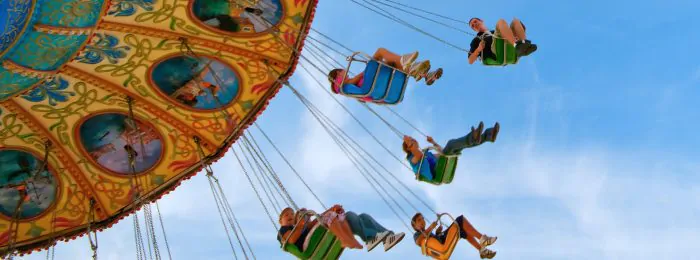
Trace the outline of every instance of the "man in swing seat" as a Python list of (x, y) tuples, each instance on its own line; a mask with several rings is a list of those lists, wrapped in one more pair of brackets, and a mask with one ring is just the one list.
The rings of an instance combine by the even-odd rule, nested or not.
[[(437, 144), (432, 137), (428, 136), (427, 141), (432, 144), (435, 151), (438, 155), (460, 155), (463, 149), (475, 147), (487, 142), (495, 142), (500, 130), (500, 125), (497, 121), (493, 127), (485, 130), (483, 122), (480, 122), (477, 128), (471, 127), (471, 131), (467, 135), (460, 138), (453, 139), (448, 141), (444, 148)], [(405, 135), (403, 139), (402, 149), (407, 154), (406, 158), (409, 162), (412, 168), (414, 173), (419, 174), (427, 180), (432, 180), (436, 173), (435, 169), (437, 162), (437, 157), (430, 151), (422, 151), (418, 143), (413, 137)]]
[(517, 57), (522, 57), (527, 56), (533, 53), (537, 50), (537, 45), (531, 43), (526, 36), (526, 28), (519, 19), (514, 18), (509, 26), (505, 20), (501, 19), (496, 23), (496, 30), (489, 30), (481, 19), (476, 17), (469, 20), (469, 27), (478, 33), (471, 42), (469, 54), (469, 64), (473, 64), (480, 56), (483, 59), (491, 58), (489, 59), (497, 60), (494, 37), (505, 39), (506, 44), (514, 45), (517, 53)]
[[(414, 78), (418, 81), (425, 79), (427, 85), (431, 85), (443, 75), (443, 68), (438, 68), (437, 70), (430, 72), (431, 66), (429, 60), (415, 62), (419, 54), (415, 52), (403, 55), (396, 54), (384, 48), (378, 48), (372, 58), (377, 61), (382, 62), (399, 70)], [(349, 79), (348, 73), (343, 69), (338, 68), (330, 71), (328, 77), (331, 84), (331, 89), (333, 93), (338, 94), (340, 93), (340, 88), (346, 84), (352, 84), (358, 88), (362, 88), (364, 81), (364, 73), (361, 73)], [(363, 101), (370, 101), (372, 98), (364, 98)]]
[(442, 226), (438, 227), (435, 233), (431, 232), (438, 226), (438, 221), (433, 222), (426, 230), (425, 225), (425, 219), (421, 213), (416, 213), (413, 217), (411, 221), (412, 228), (416, 231), (414, 234), (414, 240), (417, 245), (420, 246), (427, 242), (427, 247), (440, 251), (445, 252), (451, 240), (462, 238), (466, 240), (475, 248), (479, 251), (481, 259), (491, 259), (496, 256), (496, 252), (486, 248), (495, 243), (498, 237), (491, 237), (481, 233), (476, 230), (463, 215), (458, 216), (453, 223), (449, 226), (447, 230), (442, 230)]
[[(395, 233), (385, 228), (374, 220), (370, 215), (364, 213), (360, 214), (350, 211), (346, 211), (339, 205), (335, 205), (321, 214), (321, 221), (340, 241), (344, 248), (361, 249), (364, 247), (355, 239), (354, 235), (359, 236), (367, 246), (369, 252), (382, 242), (386, 251), (390, 250), (403, 239), (406, 233)], [(288, 243), (293, 243), (302, 251), (306, 249), (303, 244), (310, 230), (313, 226), (317, 225), (319, 220), (314, 220), (306, 224), (307, 220), (306, 217), (299, 222), (304, 228), (296, 230), (293, 234), (294, 226), (298, 224), (295, 220), (295, 211), (291, 208), (285, 208), (280, 215), (280, 229), (277, 237), (280, 242), (288, 238)], [(300, 209), (298, 213), (303, 213), (306, 209)]]

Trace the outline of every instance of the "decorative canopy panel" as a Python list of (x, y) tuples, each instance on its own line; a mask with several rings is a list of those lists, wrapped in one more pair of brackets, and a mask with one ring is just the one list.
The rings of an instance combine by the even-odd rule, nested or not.
[[(0, 5), (0, 243), (5, 249), (9, 246), (24, 252), (45, 247), (57, 240), (70, 239), (85, 232), (91, 217), (95, 219), (89, 228), (102, 230), (134, 211), (140, 202), (155, 200), (198, 171), (202, 165), (220, 157), (248, 124), (252, 123), (293, 70), (304, 38), (310, 25), (316, 0), (2, 0)], [(201, 145), (205, 157), (199, 155), (197, 142)]]

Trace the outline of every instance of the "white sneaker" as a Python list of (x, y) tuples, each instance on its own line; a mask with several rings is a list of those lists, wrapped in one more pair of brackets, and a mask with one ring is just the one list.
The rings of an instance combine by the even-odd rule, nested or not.
[(393, 234), (387, 237), (384, 241), (385, 252), (386, 251), (387, 251), (394, 247), (397, 244), (404, 238), (405, 234), (404, 232), (397, 234)]
[(479, 243), (482, 247), (486, 247), (491, 245), (495, 243), (497, 239), (497, 237), (490, 237), (485, 234), (483, 234), (481, 238), (480, 240), (479, 238)]
[(385, 240), (387, 236), (389, 236), (391, 233), (389, 231), (385, 231), (385, 232), (378, 233), (373, 239), (366, 243), (367, 249), (368, 252), (374, 249), (377, 245)]
[(482, 248), (480, 251), (480, 258), (483, 259), (492, 259), (494, 256), (495, 258), (496, 252), (491, 250), (490, 250), (486, 248)]
[(417, 58), (419, 53), (417, 51), (412, 53), (406, 54), (402, 56), (400, 61), (403, 68), (410, 68), (413, 64)]

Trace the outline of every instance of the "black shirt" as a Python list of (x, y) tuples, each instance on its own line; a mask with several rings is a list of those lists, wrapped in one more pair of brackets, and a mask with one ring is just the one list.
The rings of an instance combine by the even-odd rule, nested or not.
[[(310, 229), (304, 228), (300, 236), (295, 243), (294, 243), (299, 250), (303, 252), (303, 245)], [(283, 237), (282, 236), (287, 232), (291, 232), (294, 228), (294, 226), (290, 225), (288, 226), (281, 226), (277, 238), (280, 243), (284, 242), (282, 241)]]
[(479, 32), (476, 37), (475, 36), (470, 45), (470, 49), (469, 54), (470, 55), (477, 49), (480, 43), (482, 38), (484, 39), (485, 45), (484, 49), (482, 50), (481, 55), (482, 60), (488, 58), (495, 59), (493, 60), (497, 59), (496, 55), (492, 52), (491, 48), (492, 42), (493, 44), (493, 39), (492, 35), (496, 33), (493, 29), (490, 34), (486, 34), (486, 36), (484, 32)]

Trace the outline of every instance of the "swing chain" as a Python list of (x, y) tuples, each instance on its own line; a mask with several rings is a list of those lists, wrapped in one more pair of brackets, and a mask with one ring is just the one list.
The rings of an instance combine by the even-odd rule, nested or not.
[[(95, 260), (97, 259), (97, 253), (98, 245), (97, 236), (97, 232), (92, 230), (91, 226), (95, 219), (94, 208), (95, 202), (94, 198), (90, 198), (89, 203), (88, 223), (87, 228), (87, 233), (91, 249), (93, 252), (92, 258)], [(93, 239), (93, 235), (94, 237), (94, 242)]]
[(202, 147), (201, 146), (201, 140), (198, 136), (194, 136), (193, 139), (196, 145), (197, 145), (197, 149), (200, 157), (200, 162), (201, 166), (206, 172), (206, 176), (211, 178), (215, 178), (213, 179), (218, 182), (210, 165), (205, 163), (206, 156), (205, 155)]

